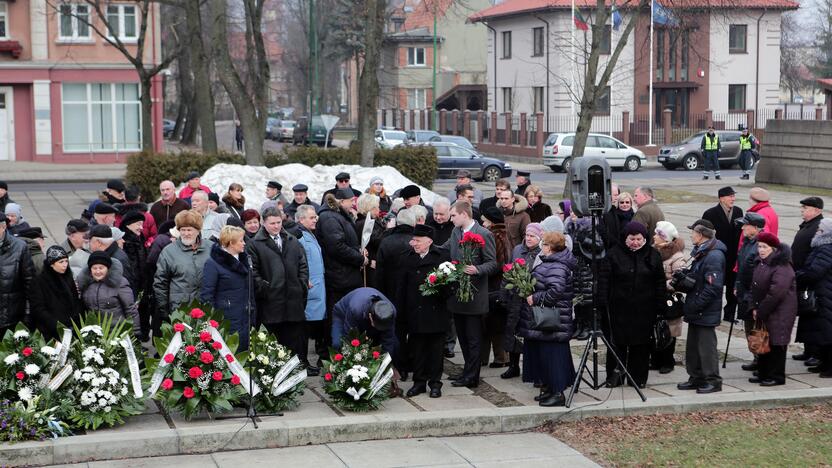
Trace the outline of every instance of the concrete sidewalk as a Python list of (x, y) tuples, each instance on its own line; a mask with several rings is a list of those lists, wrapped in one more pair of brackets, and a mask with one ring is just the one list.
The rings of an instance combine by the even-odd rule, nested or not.
[(215, 466), (221, 468), (237, 468), (242, 462), (247, 467), (274, 467), (279, 459), (281, 466), (296, 467), (310, 466), (321, 467), (379, 468), (396, 467), (469, 467), (488, 468), (525, 466), (534, 467), (568, 466), (573, 467), (598, 467), (595, 463), (561, 442), (545, 434), (537, 433), (513, 433), (459, 437), (423, 438), (336, 443), (298, 447), (239, 451), (229, 451), (203, 455), (191, 455), (149, 458), (134, 458), (116, 461), (84, 463), (68, 465), (73, 468), (124, 467), (143, 468), (176, 466), (180, 468)]
[(98, 164), (62, 164), (31, 162), (12, 162), (2, 161), (0, 165), (0, 179), (10, 183), (35, 182), (100, 182), (115, 178), (123, 178), (126, 171), (126, 163)]

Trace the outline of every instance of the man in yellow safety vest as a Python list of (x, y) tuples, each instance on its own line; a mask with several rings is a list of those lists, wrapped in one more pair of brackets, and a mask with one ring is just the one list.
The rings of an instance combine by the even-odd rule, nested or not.
[(717, 136), (715, 133), (713, 125), (708, 127), (708, 131), (702, 140), (701, 147), (704, 159), (703, 180), (708, 180), (709, 176), (709, 171), (713, 171), (715, 178), (720, 181), (721, 177), (718, 158), (721, 147), (718, 134)]
[(758, 141), (754, 136), (750, 134), (747, 127), (742, 128), (742, 133), (740, 137), (740, 149), (741, 151), (739, 160), (740, 166), (744, 173), (740, 177), (740, 179), (746, 180), (750, 179), (750, 172), (754, 162), (753, 150), (758, 147)]

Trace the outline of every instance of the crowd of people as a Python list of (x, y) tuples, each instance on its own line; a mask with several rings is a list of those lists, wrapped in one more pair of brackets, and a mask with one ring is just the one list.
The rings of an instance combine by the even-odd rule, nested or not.
[[(0, 183), (0, 334), (22, 322), (50, 337), (86, 310), (96, 310), (131, 323), (137, 339), (148, 341), (177, 307), (199, 300), (222, 311), (246, 350), (251, 327), (263, 325), (298, 356), (310, 375), (318, 375), (329, 350), (354, 328), (367, 333), (393, 357), (398, 382), (413, 379), (407, 395), (441, 396), (444, 357), (453, 357), (458, 343), (465, 363), (460, 373), (451, 377), (451, 386), (478, 387), (481, 367), (504, 368), (502, 379), (520, 378), (538, 388), (540, 406), (564, 405), (564, 391), (577, 377), (569, 342), (588, 339), (598, 323), (610, 342), (606, 362), (606, 386), (646, 386), (651, 369), (668, 374), (674, 370), (676, 341), (687, 322), (685, 365), (689, 378), (677, 388), (708, 394), (722, 390), (715, 328), (723, 321), (742, 320), (747, 334), (756, 328), (768, 329), (770, 350), (742, 366), (753, 382), (765, 386), (784, 385), (786, 352), (798, 313), (797, 340), (805, 345), (800, 358), (823, 378), (832, 377), (832, 220), (822, 218), (823, 200), (812, 196), (801, 201), (802, 225), (791, 247), (778, 239), (778, 218), (765, 188), (753, 187), (746, 212), (736, 205), (736, 192), (729, 186), (717, 191), (718, 203), (690, 225), (690, 255), (676, 226), (667, 221), (651, 187), (636, 187), (631, 195), (612, 184), (612, 206), (595, 220), (575, 214), (568, 199), (548, 204), (542, 189), (531, 182), (530, 173), (518, 172), (514, 191), (509, 180), (498, 180), (490, 197), (472, 186), (470, 172), (460, 170), (453, 190), (427, 207), (416, 184), (387, 190), (381, 177), (374, 177), (362, 192), (351, 186), (348, 173), (340, 173), (319, 204), (309, 199), (306, 184), (293, 185), (291, 202), (284, 197), (282, 184), (270, 180), (263, 189), (268, 200), (258, 208), (246, 203), (243, 185), (232, 183), (222, 195), (201, 183), (199, 173), (192, 173), (177, 195), (173, 181), (160, 182), (158, 200), (148, 205), (141, 201), (138, 190), (113, 179), (80, 217), (66, 222), (66, 241), (46, 248), (42, 229), (28, 225), (22, 205), (12, 202), (6, 183)], [(431, 296), (419, 292), (428, 275), (448, 260), (462, 264), (473, 285), (473, 298), (463, 302), (450, 290)], [(532, 294), (522, 298), (506, 285), (503, 265), (522, 259), (536, 280)], [(557, 326), (541, 329), (533, 315), (536, 306), (556, 310)], [(485, 244), (465, 261), (460, 243), (467, 233), (479, 235)]]

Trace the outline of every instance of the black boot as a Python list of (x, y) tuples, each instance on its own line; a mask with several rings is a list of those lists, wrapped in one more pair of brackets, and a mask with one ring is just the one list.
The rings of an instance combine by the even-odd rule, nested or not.
[(510, 359), (509, 366), (507, 370), (499, 376), (503, 379), (508, 379), (520, 376), (520, 366), (519, 368), (520, 353), (510, 353), (509, 355)]

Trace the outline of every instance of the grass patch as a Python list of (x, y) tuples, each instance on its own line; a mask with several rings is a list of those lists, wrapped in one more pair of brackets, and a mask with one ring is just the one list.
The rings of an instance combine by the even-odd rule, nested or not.
[(828, 189), (813, 187), (802, 186), (786, 185), (765, 183), (758, 185), (772, 191), (783, 191), (796, 193), (809, 196), (811, 195), (824, 197), (828, 197), (832, 196), (832, 190)]
[(717, 412), (702, 412), (607, 418), (592, 418), (576, 422), (552, 424), (542, 429), (570, 445), (603, 466), (829, 466), (832, 454), (832, 403), (816, 405), (784, 408)]

